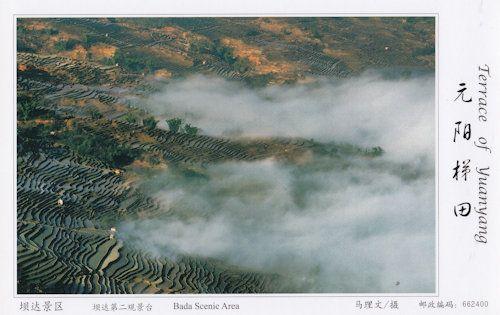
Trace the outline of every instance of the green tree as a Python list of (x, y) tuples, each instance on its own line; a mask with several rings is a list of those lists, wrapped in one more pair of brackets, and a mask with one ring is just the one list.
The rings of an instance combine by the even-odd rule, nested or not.
[(80, 44), (81, 42), (75, 39), (69, 38), (71, 39), (66, 40), (62, 40), (57, 42), (54, 44), (54, 48), (58, 51), (61, 51), (70, 50), (74, 49), (76, 45)]
[(27, 120), (31, 118), (35, 113), (37, 109), (37, 105), (35, 101), (31, 100), (26, 101), (22, 102), (18, 105), (18, 111), (19, 115), (22, 120)]
[(131, 123), (137, 123), (137, 118), (133, 113), (129, 112), (127, 114), (123, 116), (123, 118), (126, 122)]
[(220, 41), (221, 40), (215, 40), (214, 43), (214, 49), (213, 54), (215, 55), (226, 62), (231, 65), (236, 62), (237, 57), (236, 59), (233, 54), (233, 50), (229, 47), (223, 45)]
[(100, 41), (100, 37), (98, 35), (86, 34), (84, 37), (84, 45), (87, 49), (88, 48), (94, 44), (99, 42)]
[(143, 124), (146, 128), (152, 130), (150, 129), (155, 129), (157, 125), (158, 121), (154, 119), (155, 118), (151, 116), (143, 119)]
[(374, 156), (379, 156), (383, 154), (384, 152), (384, 150), (379, 146), (375, 147), (373, 147), (371, 151), (371, 155)]
[(117, 49), (113, 57), (113, 62), (130, 71), (135, 72), (151, 72), (161, 68), (168, 66), (164, 59), (146, 51), (138, 48), (131, 48), (129, 49)]
[(237, 72), (242, 73), (243, 73), (249, 70), (250, 68), (250, 63), (248, 59), (246, 58), (238, 58), (236, 62), (234, 63), (233, 67)]
[(129, 164), (141, 155), (142, 152), (138, 149), (134, 149), (125, 144), (118, 143), (114, 138), (99, 134), (94, 133), (93, 130), (87, 130), (82, 127), (76, 127), (76, 128), (65, 133), (62, 137), (62, 143), (80, 155), (96, 158), (105, 163), (113, 167), (121, 167)]
[(54, 137), (49, 133), (54, 130), (51, 126), (47, 126), (42, 124), (38, 124), (38, 125), (26, 127), (17, 127), (17, 146), (18, 154), (23, 154), (26, 152), (31, 152), (37, 154), (40, 149), (47, 148), (53, 145)]
[(101, 119), (103, 116), (101, 112), (100, 112), (96, 109), (92, 109), (90, 112), (90, 117), (91, 115), (92, 119)]
[(119, 65), (128, 70), (135, 72), (142, 72), (148, 68), (148, 58), (143, 55), (138, 55), (135, 51), (131, 50), (127, 50), (117, 49), (113, 57), (114, 63)]
[(269, 81), (273, 79), (273, 75), (271, 73), (267, 73), (267, 74), (251, 76), (250, 76), (244, 79), (251, 87), (257, 88), (266, 86), (269, 82)]
[(198, 133), (199, 129), (199, 128), (189, 125), (191, 124), (186, 124), (184, 128), (185, 132), (190, 135), (196, 135)]
[(166, 121), (169, 127), (169, 130), (175, 133), (177, 133), (179, 130), (182, 123), (182, 119), (178, 118), (173, 118)]
[(246, 36), (253, 37), (251, 36), (256, 36), (260, 34), (258, 30), (254, 28), (251, 29), (246, 32)]

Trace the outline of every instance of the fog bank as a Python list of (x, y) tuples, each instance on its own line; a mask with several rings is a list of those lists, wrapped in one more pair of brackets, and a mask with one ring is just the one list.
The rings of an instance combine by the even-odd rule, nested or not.
[(119, 236), (156, 255), (174, 257), (185, 254), (219, 259), (227, 263), (282, 275), (284, 280), (301, 292), (326, 292), (343, 293), (366, 292), (433, 292), (435, 283), (434, 126), (434, 77), (424, 76), (406, 80), (388, 80), (374, 74), (366, 74), (360, 77), (338, 81), (322, 81), (306, 86), (272, 87), (260, 90), (253, 90), (233, 82), (199, 76), (168, 84), (162, 93), (153, 95), (146, 103), (147, 110), (161, 117), (181, 117), (207, 134), (252, 137), (270, 136), (311, 138), (318, 141), (346, 142), (365, 147), (381, 146), (386, 153), (377, 158), (348, 157), (342, 166), (333, 157), (317, 156), (306, 165), (293, 165), (270, 159), (254, 162), (233, 162), (210, 165), (204, 177), (187, 177), (171, 169), (156, 174), (143, 182), (142, 189), (155, 197), (170, 214), (161, 219), (123, 222), (119, 228)]
[(219, 136), (229, 136), (256, 137), (265, 136), (300, 137), (322, 141), (346, 142), (366, 147), (379, 145), (387, 152), (386, 157), (395, 160), (415, 161), (434, 155), (434, 76), (424, 75), (404, 80), (389, 80), (376, 73), (369, 72), (357, 77), (340, 80), (319, 80), (314, 83), (305, 85), (273, 86), (262, 89), (251, 89), (238, 82), (232, 82), (216, 77), (210, 77), (199, 75), (167, 84), (161, 93), (156, 93), (140, 104), (148, 111), (162, 118), (160, 125), (165, 126), (163, 118), (179, 117), (200, 128), (204, 134)]

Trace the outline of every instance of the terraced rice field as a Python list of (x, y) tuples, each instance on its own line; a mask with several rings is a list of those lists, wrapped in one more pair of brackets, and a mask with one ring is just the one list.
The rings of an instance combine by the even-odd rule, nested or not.
[[(80, 156), (70, 150), (62, 148), (51, 148), (18, 156), (17, 183), (18, 249), (18, 275), (20, 288), (29, 292), (58, 293), (205, 293), (275, 292), (272, 281), (275, 276), (246, 271), (214, 261), (191, 257), (183, 257), (174, 261), (164, 257), (152, 257), (138, 249), (128, 247), (115, 237), (112, 229), (122, 218), (151, 218), (168, 215), (151, 199), (127, 184), (125, 180), (125, 171), (111, 168), (98, 160)], [(95, 132), (103, 135), (118, 134), (121, 142), (144, 151), (157, 153), (172, 165), (202, 165), (230, 160), (255, 160), (278, 154), (283, 146), (299, 151), (305, 144), (297, 141), (276, 141), (272, 150), (267, 142), (236, 142), (224, 139), (175, 133), (158, 129), (150, 130), (138, 125), (104, 118), (99, 120), (83, 117), (71, 118), (73, 122), (92, 127)], [(79, 113), (73, 112), (72, 117)]]
[[(17, 293), (118, 294), (173, 293), (265, 293), (294, 292), (298, 289), (283, 279), (286, 275), (263, 269), (245, 267), (205, 255), (153, 253), (146, 244), (128, 243), (117, 228), (123, 221), (146, 220), (170, 222), (176, 216), (154, 196), (143, 190), (139, 184), (146, 174), (167, 170), (190, 176), (206, 177), (209, 168), (226, 163), (251, 163), (273, 160), (284, 164), (299, 165), (318, 157), (333, 158), (334, 166), (342, 169), (348, 166), (341, 158), (348, 157), (369, 161), (383, 153), (381, 148), (366, 149), (351, 145), (339, 146), (324, 144), (300, 137), (226, 137), (210, 135), (186, 125), (182, 131), (157, 125), (158, 121), (146, 109), (136, 106), (150, 95), (162, 91), (162, 87), (195, 74), (203, 74), (254, 87), (297, 83), (303, 81), (347, 78), (364, 70), (389, 64), (407, 68), (418, 67), (429, 69), (433, 67), (433, 45), (424, 44), (413, 34), (417, 29), (420, 37), (433, 36), (433, 24), (425, 19), (381, 19), (368, 31), (364, 19), (344, 18), (337, 20), (318, 18), (283, 19), (279, 18), (162, 18), (158, 19), (52, 18), (52, 19), (18, 19), (17, 86), (18, 102), (17, 173)], [(254, 50), (246, 57), (228, 44), (239, 41)], [(369, 40), (357, 41), (351, 34), (363, 34)], [(398, 36), (403, 39), (396, 45), (394, 39)], [(378, 31), (377, 42), (371, 36)], [(412, 51), (415, 58), (406, 58)]]
[[(274, 292), (278, 289), (272, 280), (278, 276), (248, 271), (207, 259), (191, 257), (183, 257), (173, 260), (166, 257), (154, 257), (136, 248), (129, 247), (114, 236), (113, 228), (121, 219), (162, 217), (166, 215), (156, 202), (128, 184), (125, 179), (126, 171), (114, 169), (98, 160), (80, 156), (65, 148), (52, 148), (17, 156), (18, 269), (19, 293), (229, 293)], [(97, 120), (80, 115), (79, 111), (59, 110), (67, 119), (92, 128), (96, 134), (120, 136), (120, 141), (131, 147), (158, 154), (171, 165), (198, 166), (230, 160), (252, 160), (265, 158), (280, 152), (279, 147), (286, 146), (300, 151), (304, 144), (296, 141), (276, 141), (272, 150), (266, 142), (237, 142), (205, 136), (186, 135), (158, 129), (151, 130), (139, 125), (105, 118)], [(92, 98), (93, 93), (79, 93), (57, 95), (63, 98), (81, 97)], [(21, 81), (19, 87), (33, 88)], [(49, 93), (48, 99), (53, 100), (57, 94)], [(47, 91), (51, 86), (42, 88)]]
[[(272, 275), (265, 275), (243, 270), (205, 259), (185, 257), (173, 261), (165, 257), (152, 257), (137, 249), (129, 248), (113, 235), (112, 227), (122, 218), (152, 218), (165, 215), (155, 202), (125, 183), (122, 174), (95, 160), (80, 157), (69, 151), (63, 149), (18, 156), (18, 193), (18, 277), (30, 292), (63, 293), (207, 293), (273, 292)], [(147, 150), (157, 150), (171, 163), (209, 163), (223, 159), (256, 159), (272, 153), (265, 151), (258, 155), (249, 155), (245, 147), (204, 136), (178, 136), (164, 132), (156, 132), (150, 135), (157, 143), (139, 144), (133, 135), (141, 132), (141, 128), (119, 123), (117, 128), (128, 133), (127, 142), (141, 146)]]

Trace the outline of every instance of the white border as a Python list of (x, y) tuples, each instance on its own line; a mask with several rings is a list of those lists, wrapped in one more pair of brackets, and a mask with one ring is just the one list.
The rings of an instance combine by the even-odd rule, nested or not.
[[(439, 107), (439, 138), (439, 157), (435, 160), (439, 167), (439, 202), (437, 227), (439, 231), (436, 249), (439, 255), (438, 274), (438, 296), (429, 298), (407, 296), (394, 298), (400, 305), (399, 310), (360, 310), (355, 307), (356, 300), (387, 300), (392, 298), (363, 296), (343, 297), (310, 296), (306, 298), (285, 297), (280, 299), (264, 296), (254, 296), (218, 298), (212, 301), (240, 303), (240, 311), (223, 313), (246, 314), (357, 314), (361, 313), (394, 314), (448, 313), (453, 314), (500, 314), (500, 253), (498, 246), (500, 239), (500, 170), (496, 153), (500, 148), (500, 47), (500, 0), (471, 1), (467, 0), (380, 0), (376, 1), (356, 0), (255, 0), (251, 1), (211, 0), (158, 1), (154, 0), (91, 0), (79, 1), (57, 0), (2, 0), (0, 4), (0, 33), (3, 45), (0, 49), (0, 73), (4, 76), (0, 87), (3, 104), (12, 104), (16, 82), (12, 81), (13, 39), (11, 30), (13, 13), (27, 16), (55, 14), (71, 16), (77, 13), (88, 16), (103, 16), (146, 15), (216, 16), (221, 12), (228, 16), (264, 15), (296, 16), (329, 15), (323, 12), (338, 12), (334, 15), (354, 16), (371, 15), (385, 16), (398, 15), (416, 15), (415, 12), (436, 12), (439, 16), (439, 41), (436, 37), (436, 78), (439, 88), (436, 100)], [(473, 159), (481, 158), (480, 163), (490, 163), (491, 173), (489, 185), (488, 246), (479, 245), (472, 240), (474, 223), (455, 219), (450, 208), (455, 199), (474, 193), (475, 187), (471, 185), (468, 189), (460, 189), (448, 180), (451, 162), (466, 153), (472, 154), (470, 148), (456, 147), (449, 143), (454, 131), (449, 126), (456, 119), (475, 119), (471, 111), (459, 109), (452, 103), (458, 80), (474, 81), (476, 66), (488, 63), (493, 72), (488, 84), (488, 125), (483, 131), (494, 151), (489, 158), (473, 154)], [(1, 314), (27, 314), (19, 311), (19, 301), (63, 301), (65, 311), (56, 314), (91, 314), (91, 303), (140, 302), (153, 304), (153, 314), (175, 313), (171, 303), (197, 300), (180, 296), (163, 299), (134, 296), (127, 298), (108, 296), (104, 299), (79, 299), (68, 296), (56, 297), (12, 298), (12, 284), (15, 280), (11, 259), (0, 259), (0, 271), (3, 275), (0, 287)], [(13, 210), (12, 197), (14, 193), (11, 179), (13, 175), (11, 154), (1, 154), (0, 159), (0, 190), (4, 203), (2, 220), (0, 220), (0, 237), (8, 241), (12, 234)], [(12, 147), (12, 106), (2, 106), (0, 147), (6, 151)], [(454, 309), (421, 309), (417, 302), (439, 300), (457, 303)], [(488, 300), (489, 308), (463, 308), (460, 303), (471, 300)], [(0, 257), (9, 257), (13, 253), (12, 242), (5, 241), (0, 244)], [(208, 298), (197, 295), (198, 301), (211, 302)], [(184, 314), (200, 314), (194, 311), (180, 311)], [(130, 314), (130, 312), (109, 312), (113, 314)]]

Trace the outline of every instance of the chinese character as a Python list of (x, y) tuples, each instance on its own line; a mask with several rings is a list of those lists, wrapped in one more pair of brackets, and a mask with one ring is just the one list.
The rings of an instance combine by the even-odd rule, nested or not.
[(399, 309), (398, 305), (398, 301), (394, 300), (390, 302), (390, 306), (388, 306), (392, 309)]
[(31, 305), (31, 311), (37, 311), (37, 312), (41, 311), (40, 307), (38, 302), (32, 302)]
[(471, 210), (471, 204), (467, 202), (463, 202), (454, 207), (454, 212), (456, 217), (457, 216), (458, 217), (457, 212), (457, 210), (459, 214), (464, 217), (469, 215), (469, 214)]
[[(470, 164), (470, 159), (469, 159), (462, 161), (462, 166), (461, 175), (465, 182), (466, 180), (467, 182), (467, 175), (470, 171), (469, 162)], [(454, 174), (452, 178), (458, 181), (458, 177), (460, 169), (461, 166), (459, 161), (457, 159), (456, 164), (457, 165), (453, 168)]]
[(55, 302), (54, 305), (55, 309), (53, 310), (57, 311), (61, 311), (63, 310), (62, 306), (62, 302)]
[(139, 311), (143, 311), (144, 307), (144, 304), (142, 303), (138, 303), (137, 306), (137, 310)]
[(49, 301), (45, 301), (43, 307), (44, 311), (47, 312), (52, 311), (52, 303)]
[(29, 302), (21, 302), (20, 306), (20, 310), (23, 311), (29, 311)]
[[(471, 136), (471, 124), (469, 123), (464, 125), (463, 134), (463, 138), (467, 140), (469, 140)], [(457, 135), (460, 135), (460, 125), (462, 122), (463, 121), (458, 121), (454, 123), (456, 124), (455, 128), (453, 142), (456, 142), (456, 139)]]
[(457, 91), (458, 95), (455, 99), (454, 101), (461, 97), (462, 101), (465, 102), (471, 102), (472, 100), (472, 98), (465, 100), (464, 92), (468, 89), (464, 86), (467, 84), (463, 83), (460, 83), (459, 86), (462, 87), (458, 90)]

